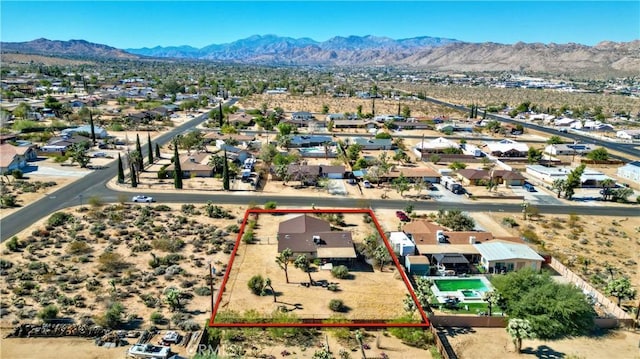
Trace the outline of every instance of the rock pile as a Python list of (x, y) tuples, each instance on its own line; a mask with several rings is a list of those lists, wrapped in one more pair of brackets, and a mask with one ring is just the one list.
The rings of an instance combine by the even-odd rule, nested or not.
[(111, 331), (100, 326), (92, 326), (73, 324), (55, 324), (51, 323), (37, 324), (30, 324), (24, 323), (14, 328), (11, 334), (8, 335), (11, 337), (62, 337), (67, 336), (90, 337), (92, 338), (104, 336)]

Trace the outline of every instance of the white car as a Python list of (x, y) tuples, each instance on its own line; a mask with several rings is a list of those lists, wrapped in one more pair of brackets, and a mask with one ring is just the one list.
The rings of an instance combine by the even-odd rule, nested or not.
[(142, 195), (137, 195), (139, 196), (134, 196), (132, 199), (133, 202), (140, 202), (147, 203), (151, 203), (154, 201), (152, 197), (150, 197)]

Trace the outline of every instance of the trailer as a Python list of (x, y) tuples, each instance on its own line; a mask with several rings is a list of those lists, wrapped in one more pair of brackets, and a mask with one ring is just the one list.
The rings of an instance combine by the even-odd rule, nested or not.
[(442, 176), (441, 179), (441, 183), (445, 188), (449, 190), (455, 194), (463, 194), (466, 192), (465, 191), (462, 185), (457, 181), (453, 178), (449, 176)]

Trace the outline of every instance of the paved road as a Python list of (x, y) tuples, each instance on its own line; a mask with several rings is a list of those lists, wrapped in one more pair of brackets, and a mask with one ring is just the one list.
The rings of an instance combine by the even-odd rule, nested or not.
[[(640, 157), (640, 149), (636, 148), (634, 144), (627, 144), (602, 140), (579, 134), (574, 132), (566, 133), (559, 133), (557, 130), (528, 122), (519, 121), (510, 117), (487, 113), (486, 118), (493, 119), (500, 121), (513, 124), (522, 124), (525, 128), (529, 128), (552, 135), (559, 135), (563, 137), (567, 137), (575, 140), (581, 143), (589, 143), (604, 147), (608, 149), (614, 150), (625, 154), (627, 156), (619, 156), (611, 154), (611, 158), (617, 158), (626, 161), (637, 161)], [(468, 112), (470, 110), (466, 106), (454, 104), (427, 97), (426, 101), (453, 108), (459, 110)], [(484, 114), (481, 110), (479, 114)]]
[[(79, 204), (91, 196), (97, 196), (107, 202), (117, 202), (121, 195), (131, 196), (131, 193), (114, 191), (106, 188), (105, 184), (117, 175), (116, 161), (112, 161), (106, 168), (96, 171), (10, 215), (0, 221), (1, 242), (6, 240), (29, 226), (36, 220), (47, 216), (56, 211)], [(313, 202), (318, 208), (327, 207), (366, 208), (406, 208), (407, 200), (362, 199), (341, 197), (305, 197), (281, 196), (277, 194), (237, 192), (213, 192), (209, 194), (175, 193), (159, 193), (144, 191), (145, 195), (151, 195), (160, 203), (205, 203), (209, 201), (216, 203), (247, 205), (252, 202), (262, 204), (268, 201), (275, 201), (281, 206), (300, 206), (309, 207)], [(518, 204), (475, 203), (471, 204), (442, 201), (413, 201), (415, 210), (461, 209), (470, 212), (508, 212), (519, 213), (523, 208)], [(585, 215), (640, 216), (640, 211), (633, 207), (599, 207), (568, 205), (541, 205), (537, 205), (541, 213), (555, 214), (570, 213)], [(205, 121), (208, 114), (204, 114), (185, 123), (158, 137), (155, 141), (160, 144), (167, 143), (175, 136)], [(147, 146), (142, 146), (144, 159)], [(234, 100), (227, 105), (233, 105)]]

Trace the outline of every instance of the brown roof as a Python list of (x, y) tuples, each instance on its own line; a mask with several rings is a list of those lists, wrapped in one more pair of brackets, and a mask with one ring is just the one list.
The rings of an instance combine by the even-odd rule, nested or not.
[(206, 139), (216, 140), (220, 140), (233, 139), (238, 141), (239, 142), (248, 141), (252, 141), (256, 137), (247, 135), (239, 134), (223, 134), (215, 132), (208, 132), (202, 137)]
[(425, 264), (429, 265), (430, 263), (429, 259), (426, 256), (422, 255), (408, 255), (407, 258), (412, 265), (415, 264)]
[[(182, 171), (211, 171), (212, 167), (207, 164), (210, 156), (210, 154), (206, 153), (195, 153), (191, 154), (184, 154), (179, 156)], [(166, 167), (166, 171), (173, 171), (175, 168), (174, 163)]]
[(413, 167), (400, 168), (396, 167), (396, 168), (392, 170), (384, 176), (390, 178), (394, 178), (399, 177), (402, 173), (406, 178), (427, 177), (441, 177), (441, 175), (434, 170), (430, 168), (426, 167), (421, 167), (411, 168)]
[(245, 113), (238, 113), (234, 114), (230, 114), (228, 118), (229, 123), (234, 122), (243, 123), (247, 124), (254, 120), (255, 116), (248, 115)]
[(4, 143), (6, 144), (0, 144), (0, 167), (4, 168), (9, 166), (14, 160), (17, 154), (18, 156), (18, 151), (19, 147)]
[(344, 231), (331, 231), (331, 225), (327, 221), (307, 215), (301, 215), (279, 223), (278, 235), (278, 253), (287, 248), (291, 249), (295, 253), (316, 253), (316, 256), (322, 258), (355, 258), (356, 254), (353, 244), (351, 233)]

